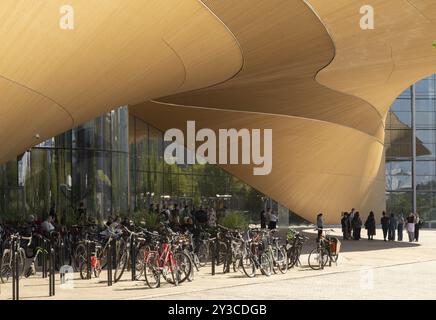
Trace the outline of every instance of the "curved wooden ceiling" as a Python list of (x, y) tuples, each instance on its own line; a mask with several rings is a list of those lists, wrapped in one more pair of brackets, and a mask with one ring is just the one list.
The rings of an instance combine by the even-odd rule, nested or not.
[[(250, 166), (225, 166), (229, 171), (311, 221), (319, 210), (325, 212), (328, 222), (337, 222), (340, 212), (355, 207), (363, 211), (375, 210), (379, 213), (384, 207), (384, 158), (383, 153), (384, 123), (389, 105), (403, 89), (418, 79), (436, 71), (436, 53), (431, 44), (436, 37), (435, 20), (436, 7), (433, 0), (205, 0), (201, 2), (194, 0), (128, 0), (80, 0), (72, 1), (76, 17), (76, 29), (72, 31), (61, 30), (58, 26), (61, 1), (3, 0), (0, 5), (0, 38), (3, 48), (0, 52), (0, 107), (3, 115), (0, 119), (0, 139), (10, 142), (0, 149), (0, 162), (5, 161), (37, 143), (34, 137), (37, 132), (44, 139), (62, 132), (119, 105), (129, 104), (131, 112), (159, 128), (184, 127), (185, 120), (198, 120), (199, 126), (215, 128), (273, 128), (273, 172), (268, 176), (253, 176)], [(367, 4), (373, 5), (376, 13), (376, 30), (363, 31), (359, 29), (360, 7)]]
[[(75, 16), (75, 30), (63, 30), (58, 26), (60, 18), (59, 9), (66, 1), (1, 0), (0, 5), (0, 39), (2, 46), (0, 53), (0, 103), (2, 114), (0, 121), (0, 140), (9, 141), (8, 146), (0, 148), (0, 163), (8, 160), (38, 142), (34, 137), (38, 133), (42, 141), (95, 117), (120, 105), (133, 104), (164, 95), (211, 85), (227, 80), (240, 70), (243, 60), (239, 45), (230, 31), (199, 1), (157, 0), (112, 0), (108, 1), (92, 0), (81, 0), (71, 1)], [(15, 86), (15, 90), (27, 90), (27, 100), (10, 90)], [(6, 110), (14, 110), (11, 115), (5, 116)], [(22, 119), (18, 122), (11, 122), (11, 119)]]

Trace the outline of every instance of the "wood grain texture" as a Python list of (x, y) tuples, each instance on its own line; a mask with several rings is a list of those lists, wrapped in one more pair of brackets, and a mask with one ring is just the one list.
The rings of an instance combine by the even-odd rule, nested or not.
[[(91, 0), (75, 0), (70, 2), (74, 9), (75, 30), (62, 30), (59, 26), (60, 15), (59, 10), (66, 1), (1, 0), (0, 5), (0, 75), (3, 79), (27, 88), (34, 93), (35, 101), (27, 99), (27, 105), (20, 106), (9, 99), (12, 94), (7, 86), (0, 86), (0, 107), (3, 122), (10, 122), (9, 118), (27, 118), (31, 113), (37, 124), (45, 124), (39, 130), (42, 140), (63, 132), (119, 105), (132, 104), (165, 95), (212, 85), (227, 80), (240, 70), (242, 63), (240, 47), (231, 32), (200, 2), (192, 0), (183, 1), (173, 0), (113, 0), (109, 1)], [(0, 148), (0, 163), (5, 161), (35, 144), (33, 137), (36, 126), (21, 127), (19, 135), (9, 126), (0, 126), (0, 137), (9, 136), (8, 143)], [(12, 116), (5, 113), (7, 104), (14, 110)], [(43, 97), (47, 97), (47, 104), (42, 103)]]
[[(240, 42), (244, 56), (243, 70), (230, 80), (217, 86), (162, 98), (158, 101), (131, 107), (132, 112), (164, 130), (170, 124), (183, 128), (184, 124), (182, 120), (198, 120), (206, 127), (256, 127), (273, 129), (273, 172), (267, 177), (254, 177), (249, 166), (222, 167), (312, 222), (318, 210), (324, 212), (329, 223), (337, 223), (341, 212), (354, 207), (366, 214), (373, 209), (378, 216), (385, 207), (384, 192), (384, 124), (389, 106), (404, 89), (417, 80), (436, 71), (436, 54), (431, 44), (435, 36), (431, 0), (369, 1), (350, 0), (264, 1), (224, 1), (204, 0), (205, 4), (230, 28)], [(364, 31), (360, 29), (360, 7), (367, 4), (374, 5), (376, 12), (376, 30)], [(164, 109), (162, 103), (167, 103), (169, 109)], [(177, 111), (185, 105), (185, 111)], [(391, 139), (405, 139), (399, 136)], [(177, 120), (169, 120), (170, 115)]]
[(273, 144), (272, 148), (273, 170), (268, 176), (253, 176), (253, 165), (219, 165), (224, 169), (282, 204), (308, 220), (313, 221), (318, 211), (325, 213), (327, 223), (337, 223), (341, 212), (355, 207), (365, 214), (371, 210), (381, 213), (384, 207), (384, 192), (385, 184), (384, 171), (383, 144), (373, 137), (351, 128), (323, 121), (289, 116), (271, 115), (178, 106), (147, 102), (129, 109), (132, 114), (145, 120), (161, 130), (172, 128), (186, 129), (186, 120), (195, 120), (197, 129), (210, 128), (216, 131), (221, 128), (273, 129)]

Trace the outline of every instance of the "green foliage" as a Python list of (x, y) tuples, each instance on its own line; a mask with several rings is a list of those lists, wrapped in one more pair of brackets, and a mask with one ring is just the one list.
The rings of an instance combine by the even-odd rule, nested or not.
[(157, 230), (160, 222), (160, 217), (159, 213), (142, 211), (143, 212), (137, 212), (133, 214), (133, 220), (135, 224), (141, 226), (145, 227), (149, 230)]
[(219, 220), (219, 224), (227, 228), (232, 229), (248, 229), (249, 224), (250, 220), (248, 216), (244, 213), (239, 211), (231, 211), (226, 213), (224, 217), (223, 217)]

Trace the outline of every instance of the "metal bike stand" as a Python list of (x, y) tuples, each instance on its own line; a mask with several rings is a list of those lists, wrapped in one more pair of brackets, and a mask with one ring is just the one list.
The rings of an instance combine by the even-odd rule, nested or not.
[(43, 243), (42, 245), (43, 249), (42, 254), (42, 278), (46, 278), (47, 276), (47, 262), (48, 248), (46, 239), (43, 239)]
[(108, 286), (112, 286), (112, 256), (111, 251), (112, 253), (112, 246), (110, 242), (108, 245), (107, 263), (107, 282)]
[(226, 241), (227, 248), (226, 252), (225, 269), (224, 273), (230, 273), (230, 266), (232, 258), (232, 252), (231, 241), (229, 240)]
[(87, 271), (87, 275), (86, 277), (88, 280), (91, 279), (91, 257), (90, 246), (90, 242), (88, 239), (86, 242), (86, 255)]
[(135, 236), (133, 236), (131, 237), (130, 246), (130, 252), (131, 262), (130, 260), (131, 268), (131, 280), (134, 281), (136, 280), (136, 259), (135, 240)]
[(55, 252), (51, 245), (50, 244), (49, 251), (49, 295), (50, 297), (55, 295)]
[(215, 270), (216, 256), (216, 248), (215, 250), (216, 245), (215, 244), (216, 240), (213, 240), (213, 241), (209, 243), (210, 251), (212, 253), (211, 256), (211, 271), (213, 277), (215, 274)]
[(19, 265), (18, 260), (19, 262), (18, 256), (17, 247), (16, 249), (17, 243), (16, 239), (13, 239), (12, 243), (11, 252), (12, 263), (11, 267), (12, 275), (12, 300), (19, 300)]

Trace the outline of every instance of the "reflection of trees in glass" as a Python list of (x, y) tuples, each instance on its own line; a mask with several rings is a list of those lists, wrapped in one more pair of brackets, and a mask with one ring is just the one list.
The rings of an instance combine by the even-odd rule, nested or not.
[(412, 210), (412, 192), (390, 192), (386, 194), (386, 209), (388, 214), (393, 213), (398, 214), (403, 213), (401, 214), (405, 215), (409, 214)]

